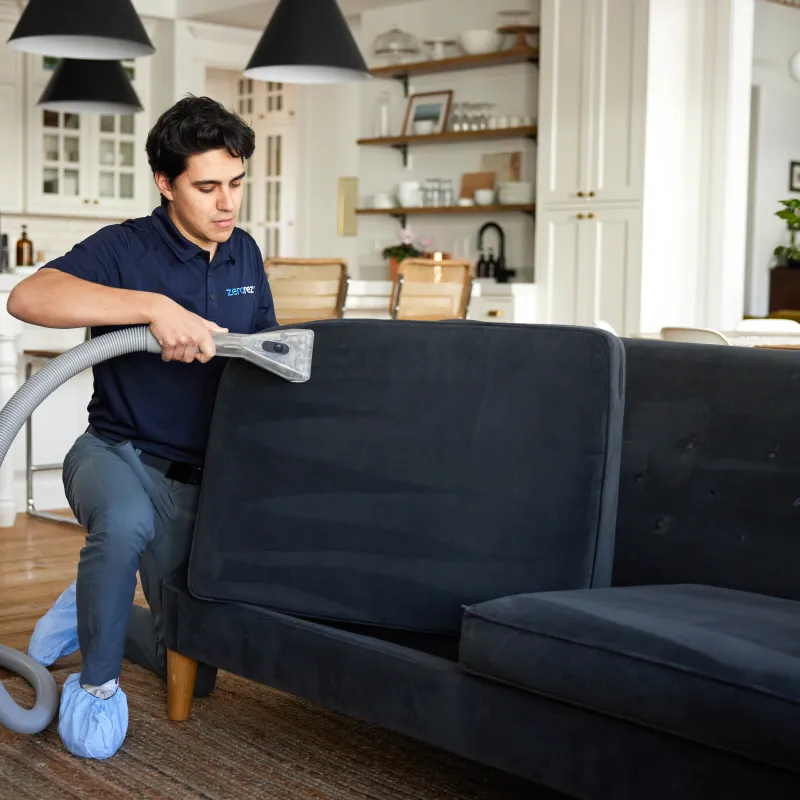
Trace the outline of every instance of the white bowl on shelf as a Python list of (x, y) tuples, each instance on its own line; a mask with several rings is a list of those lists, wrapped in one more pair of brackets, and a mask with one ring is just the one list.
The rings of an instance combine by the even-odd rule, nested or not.
[(494, 31), (487, 29), (464, 30), (458, 34), (458, 40), (463, 50), (469, 55), (481, 55), (499, 51), (502, 40), (502, 35)]
[(378, 193), (373, 196), (373, 208), (378, 209), (387, 209), (394, 208), (395, 204), (389, 194), (385, 193)]
[(478, 189), (474, 194), (475, 203), (480, 206), (489, 206), (494, 203), (495, 193), (493, 189)]
[(498, 187), (498, 199), (501, 204), (506, 205), (512, 205), (532, 203), (534, 199), (535, 191), (532, 182), (501, 182)]

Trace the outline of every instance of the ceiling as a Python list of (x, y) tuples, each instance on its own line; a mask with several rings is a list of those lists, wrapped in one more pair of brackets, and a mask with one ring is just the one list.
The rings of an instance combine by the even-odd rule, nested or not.
[[(263, 29), (277, 4), (275, 0), (219, 0), (219, 9), (201, 14), (193, 18), (214, 23), (244, 28)], [(409, 2), (409, 0), (339, 0), (339, 4), (346, 16), (351, 17), (359, 14), (363, 11), (381, 7), (385, 7)]]

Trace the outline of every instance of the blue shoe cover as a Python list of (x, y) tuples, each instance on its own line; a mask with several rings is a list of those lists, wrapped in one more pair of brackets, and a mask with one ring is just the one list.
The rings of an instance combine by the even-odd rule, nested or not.
[(67, 679), (63, 688), (59, 716), (58, 733), (66, 749), (74, 755), (86, 758), (105, 759), (114, 755), (125, 740), (128, 724), (128, 712), (127, 697), (119, 687), (113, 696), (105, 700), (98, 698), (81, 688), (79, 674), (72, 674)]
[(52, 607), (37, 623), (30, 640), (28, 651), (29, 656), (44, 666), (50, 666), (60, 658), (73, 653), (79, 649), (77, 626), (76, 584), (72, 583), (59, 597)]

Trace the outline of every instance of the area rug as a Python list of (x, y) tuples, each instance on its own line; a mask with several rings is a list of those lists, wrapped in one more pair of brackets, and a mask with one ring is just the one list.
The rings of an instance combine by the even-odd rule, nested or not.
[[(551, 800), (560, 796), (526, 782), (227, 673), (220, 673), (215, 692), (208, 698), (195, 700), (189, 722), (173, 723), (166, 718), (166, 686), (154, 675), (126, 661), (120, 682), (128, 696), (130, 719), (127, 737), (120, 751), (107, 761), (89, 761), (73, 757), (65, 750), (57, 733), (57, 719), (39, 736), (20, 736), (0, 727), (0, 798), (41, 800), (145, 798), (228, 800), (263, 798), (282, 800), (517, 800)], [(23, 680), (14, 676), (3, 683), (17, 702), (29, 708), (34, 694)], [(75, 667), (54, 670), (53, 674), (60, 687)]]

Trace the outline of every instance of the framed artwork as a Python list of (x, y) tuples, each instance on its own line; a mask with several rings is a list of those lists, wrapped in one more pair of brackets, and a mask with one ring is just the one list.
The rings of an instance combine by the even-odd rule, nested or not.
[(790, 183), (789, 190), (793, 192), (800, 192), (800, 162), (796, 161), (790, 162)]
[(403, 136), (416, 135), (427, 135), (443, 133), (448, 120), (453, 94), (452, 90), (417, 94), (410, 96), (408, 103), (403, 129)]

